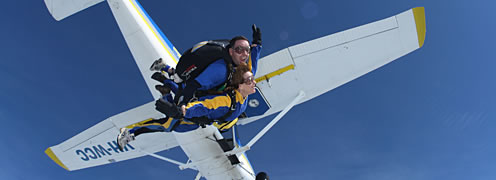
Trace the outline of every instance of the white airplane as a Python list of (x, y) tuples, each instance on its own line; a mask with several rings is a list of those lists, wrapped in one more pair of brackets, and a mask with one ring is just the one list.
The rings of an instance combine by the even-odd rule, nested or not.
[[(160, 118), (164, 115), (155, 110), (153, 101), (110, 117), (60, 144), (47, 148), (45, 153), (60, 166), (70, 171), (112, 163), (149, 155), (178, 165), (180, 169), (193, 169), (199, 172), (196, 179), (203, 177), (210, 180), (245, 179), (265, 179), (264, 173), (255, 174), (245, 154), (261, 137), (295, 105), (307, 101), (384, 65), (421, 47), (425, 39), (425, 15), (423, 7), (417, 7), (388, 18), (286, 48), (260, 59), (257, 74), (257, 92), (249, 97), (249, 106), (246, 111), (248, 117), (238, 120), (237, 125), (244, 125), (280, 111), (276, 117), (245, 145), (240, 144), (236, 135), (236, 131), (232, 130), (233, 148), (221, 147), (217, 141), (225, 139), (214, 126), (209, 126), (185, 133), (151, 133), (143, 135), (126, 146), (123, 151), (119, 150), (115, 140), (120, 128), (152, 118)], [(154, 60), (161, 58), (169, 65), (177, 64), (180, 54), (160, 30), (136, 0), (106, 0), (113, 14), (129, 48), (153, 97), (157, 99), (161, 95), (154, 89), (155, 81), (150, 78), (152, 72), (148, 69)], [(49, 12), (58, 21), (103, 1), (104, 0), (44, 0)], [(185, 163), (161, 156), (154, 153), (177, 147), (181, 147), (189, 159)]]

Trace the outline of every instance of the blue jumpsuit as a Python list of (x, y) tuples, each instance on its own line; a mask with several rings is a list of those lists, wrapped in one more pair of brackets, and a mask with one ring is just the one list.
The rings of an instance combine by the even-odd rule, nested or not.
[[(226, 82), (228, 75), (226, 62), (222, 59), (220, 59), (215, 61), (211, 64), (201, 73), (195, 78), (184, 83), (185, 85), (180, 96), (184, 98), (181, 100), (175, 99), (179, 105), (186, 104), (192, 98), (194, 93), (198, 90), (210, 90), (220, 86), (221, 85)], [(255, 45), (257, 46), (251, 48), (250, 55), (246, 63), (251, 69), (253, 74), (256, 73), (258, 61), (260, 57), (261, 47), (260, 45)]]
[[(205, 96), (194, 102), (188, 103), (185, 117), (175, 129), (172, 130), (171, 123), (177, 121), (171, 118), (150, 119), (128, 126), (130, 128), (130, 133), (134, 133), (136, 136), (142, 133), (171, 131), (184, 132), (196, 129), (198, 125), (187, 120), (189, 118), (196, 117), (207, 116), (211, 119), (215, 119), (223, 116), (227, 113), (231, 103), (229, 95), (225, 94), (223, 95)], [(194, 79), (202, 86), (198, 90), (207, 90), (218, 86), (225, 82), (227, 75), (226, 65), (223, 59), (219, 59), (210, 65), (198, 76)], [(241, 100), (242, 96), (236, 90), (236, 102), (239, 103), (236, 107), (236, 111), (232, 113), (231, 117), (226, 118), (227, 123), (220, 124), (214, 123), (213, 125), (219, 128), (219, 130), (226, 130), (233, 126), (237, 121), (237, 117), (243, 113), (246, 108), (246, 98)], [(251, 48), (251, 52), (247, 62), (247, 64), (251, 69), (254, 76), (257, 70), (258, 61), (260, 57), (261, 49), (261, 45), (257, 45)], [(172, 96), (167, 96), (163, 99), (172, 102)], [(174, 90), (177, 89), (177, 85), (171, 88)], [(169, 80), (166, 84), (174, 82)]]
[[(225, 61), (221, 59), (214, 62), (207, 67), (203, 72), (198, 75), (195, 79), (201, 86), (198, 90), (208, 90), (216, 87), (220, 85), (226, 81), (227, 75), (227, 71)], [(262, 46), (258, 45), (252, 48), (251, 47), (251, 52), (247, 62), (246, 62), (251, 69), (253, 74), (255, 75), (256, 73), (257, 66), (261, 51), (261, 47)]]
[[(170, 118), (157, 120), (151, 119), (144, 122), (138, 123), (130, 126), (129, 132), (134, 134), (136, 136), (142, 133), (153, 132), (166, 132), (168, 131), (185, 132), (196, 129), (200, 126), (188, 120), (188, 119), (196, 117), (206, 117), (213, 120), (221, 118), (227, 113), (228, 113), (231, 106), (231, 97), (227, 93), (220, 95), (213, 95), (201, 97), (198, 101), (188, 103), (186, 107), (186, 114), (184, 115), (184, 119), (176, 119)], [(237, 122), (237, 118), (245, 111), (247, 103), (247, 97), (244, 97), (235, 89), (235, 109), (230, 116), (226, 118), (224, 123), (220, 124), (216, 122), (213, 123), (220, 131), (227, 130)], [(172, 127), (175, 121), (179, 123), (176, 127)], [(164, 122), (159, 122), (161, 120)]]

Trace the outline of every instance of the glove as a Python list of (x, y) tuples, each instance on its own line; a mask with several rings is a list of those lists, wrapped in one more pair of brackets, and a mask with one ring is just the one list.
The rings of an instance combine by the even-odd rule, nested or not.
[(254, 25), (253, 23), (252, 28), (253, 33), (252, 35), (253, 39), (252, 44), (256, 44), (260, 45), (262, 44), (261, 33), (260, 28), (256, 27), (255, 23)]
[(176, 119), (180, 119), (183, 118), (183, 115), (180, 109), (180, 108), (169, 102), (160, 99), (156, 101), (155, 105), (155, 109), (160, 112), (168, 116)]

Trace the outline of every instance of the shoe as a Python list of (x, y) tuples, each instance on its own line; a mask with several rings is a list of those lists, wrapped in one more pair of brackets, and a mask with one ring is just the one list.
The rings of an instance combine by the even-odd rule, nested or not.
[(154, 72), (156, 73), (152, 74), (151, 78), (161, 83), (164, 83), (165, 80), (167, 80), (167, 77), (166, 77), (159, 72)]
[(167, 66), (162, 60), (162, 58), (158, 58), (160, 59), (155, 60), (151, 66), (150, 69), (152, 71), (160, 71)]
[(121, 128), (120, 131), (120, 132), (117, 138), (117, 142), (119, 150), (123, 151), (124, 147), (130, 142), (134, 140), (135, 140), (134, 134), (129, 133), (129, 129), (125, 128)]

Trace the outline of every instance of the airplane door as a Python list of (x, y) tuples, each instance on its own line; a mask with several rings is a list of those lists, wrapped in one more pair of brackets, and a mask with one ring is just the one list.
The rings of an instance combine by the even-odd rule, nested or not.
[(248, 96), (248, 105), (245, 111), (245, 113), (247, 117), (251, 117), (255, 116), (262, 115), (267, 111), (270, 109), (270, 105), (258, 87), (255, 87), (256, 91), (255, 93)]

